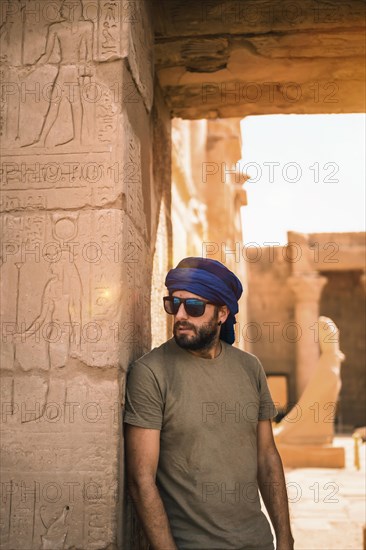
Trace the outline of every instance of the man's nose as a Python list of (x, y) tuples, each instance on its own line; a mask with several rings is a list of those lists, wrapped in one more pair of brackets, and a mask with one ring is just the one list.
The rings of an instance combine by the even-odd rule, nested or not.
[(181, 303), (177, 312), (175, 316), (177, 321), (178, 320), (187, 319), (188, 316), (185, 309), (184, 304), (185, 303)]

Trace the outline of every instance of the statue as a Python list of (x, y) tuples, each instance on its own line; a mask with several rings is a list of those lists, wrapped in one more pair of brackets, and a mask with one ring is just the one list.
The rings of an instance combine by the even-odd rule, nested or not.
[(341, 387), (340, 369), (341, 362), (346, 358), (339, 348), (339, 330), (333, 321), (329, 318), (321, 316), (318, 323), (319, 331), (319, 341), (321, 354), (315, 371), (299, 400), (297, 404), (281, 421), (274, 429), (276, 443), (294, 445), (328, 445), (332, 443), (334, 434), (334, 422), (338, 397)]

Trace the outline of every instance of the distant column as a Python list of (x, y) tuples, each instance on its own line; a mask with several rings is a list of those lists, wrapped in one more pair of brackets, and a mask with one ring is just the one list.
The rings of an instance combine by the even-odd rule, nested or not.
[(323, 287), (328, 279), (315, 273), (308, 274), (299, 274), (289, 278), (288, 282), (296, 297), (295, 308), (295, 319), (297, 324), (301, 329), (301, 335), (297, 341), (296, 358), (296, 379), (297, 397), (299, 398), (304, 390), (316, 367), (319, 356), (319, 346), (317, 334), (317, 325), (319, 314), (319, 301)]

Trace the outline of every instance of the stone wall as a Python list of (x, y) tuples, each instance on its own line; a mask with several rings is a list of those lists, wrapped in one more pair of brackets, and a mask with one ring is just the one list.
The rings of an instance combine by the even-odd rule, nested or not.
[(162, 306), (162, 298), (166, 292), (164, 283), (166, 274), (172, 265), (172, 250), (173, 246), (172, 239), (171, 200), (171, 121), (169, 113), (165, 108), (164, 101), (161, 96), (160, 90), (157, 86), (155, 97), (156, 108), (154, 105), (153, 114), (153, 171), (154, 185), (152, 201), (155, 205), (152, 209), (155, 211), (154, 230), (156, 234), (155, 246), (153, 250), (153, 266), (151, 286), (151, 346), (155, 347), (170, 336), (168, 320)]
[(288, 377), (289, 389), (289, 402), (296, 402), (295, 374), (296, 351), (296, 341), (297, 335), (294, 329), (294, 300), (291, 290), (287, 284), (287, 280), (291, 273), (291, 265), (287, 258), (286, 247), (269, 247), (257, 248), (253, 246), (246, 249), (248, 276), (248, 322), (241, 336), (246, 339), (248, 350), (258, 356), (262, 363), (267, 374), (284, 374)]
[[(317, 315), (323, 315), (331, 318), (340, 329), (340, 348), (346, 358), (341, 367), (342, 387), (338, 403), (336, 420), (338, 431), (351, 431), (355, 427), (365, 424), (365, 406), (363, 394), (365, 383), (365, 344), (364, 275), (361, 268), (364, 256), (364, 233), (316, 234), (304, 235), (289, 233), (289, 244), (285, 247), (249, 247), (245, 249), (248, 273), (248, 320), (242, 335), (246, 341), (246, 348), (259, 357), (268, 375), (286, 374), (289, 386), (289, 404), (297, 402), (302, 392), (298, 382), (302, 374), (308, 375), (308, 379), (302, 376), (305, 387), (311, 375), (310, 370), (317, 368), (317, 355), (311, 357), (309, 351), (311, 345), (319, 353)], [(296, 313), (296, 308), (302, 308), (307, 315), (304, 323)], [(298, 362), (298, 348), (303, 348), (303, 365)], [(298, 283), (293, 293), (294, 283)], [(321, 288), (317, 287), (321, 279)]]
[(345, 360), (342, 365), (341, 372), (342, 387), (340, 394), (337, 413), (338, 429), (348, 431), (355, 426), (364, 426), (366, 421), (366, 409), (364, 391), (366, 384), (365, 361), (366, 350), (365, 339), (365, 310), (364, 303), (365, 295), (360, 278), (361, 273), (357, 271), (345, 271), (337, 272), (328, 271), (322, 272), (329, 280), (324, 288), (320, 304), (321, 311), (333, 319), (340, 330), (340, 348), (345, 355)]
[[(169, 213), (170, 117), (158, 92), (154, 103), (153, 37), (148, 2), (66, 1), (46, 2), (1, 2), (2, 14), (0, 71), (3, 83), (0, 107), (1, 139), (2, 232), (3, 238), (1, 302), (2, 326), (1, 366), (2, 450), (1, 547), (7, 550), (53, 548), (103, 549), (136, 547), (130, 511), (123, 515), (124, 502), (121, 409), (126, 370), (132, 359), (150, 349), (150, 299), (154, 249), (162, 197)], [(170, 240), (168, 222), (163, 239)], [(164, 143), (165, 154), (156, 155)]]

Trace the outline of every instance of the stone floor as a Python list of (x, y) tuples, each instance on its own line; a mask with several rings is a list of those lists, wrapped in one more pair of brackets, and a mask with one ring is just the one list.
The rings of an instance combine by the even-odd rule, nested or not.
[(335, 446), (344, 446), (346, 450), (346, 469), (321, 469), (311, 468), (287, 469), (285, 473), (289, 497), (291, 518), (296, 550), (363, 550), (363, 526), (366, 522), (365, 487), (365, 444), (360, 445), (360, 453), (361, 467), (358, 471), (354, 465), (354, 444), (351, 436), (336, 437), (334, 442)]

